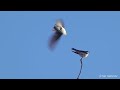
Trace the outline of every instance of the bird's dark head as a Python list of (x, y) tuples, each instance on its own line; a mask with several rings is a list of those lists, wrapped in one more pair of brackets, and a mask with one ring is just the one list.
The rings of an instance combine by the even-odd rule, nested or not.
[(86, 51), (86, 53), (89, 53), (89, 51)]
[(91, 52), (89, 51), (85, 51), (86, 54), (89, 54)]
[(88, 57), (89, 53), (89, 51), (85, 51), (84, 57)]

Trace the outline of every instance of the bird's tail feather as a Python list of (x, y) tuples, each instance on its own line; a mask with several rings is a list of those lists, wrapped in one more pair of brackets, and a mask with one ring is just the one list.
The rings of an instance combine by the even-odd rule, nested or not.
[(72, 48), (72, 50), (77, 50), (74, 48)]
[(79, 54), (78, 50), (74, 48), (72, 48), (72, 52), (77, 53), (75, 54)]

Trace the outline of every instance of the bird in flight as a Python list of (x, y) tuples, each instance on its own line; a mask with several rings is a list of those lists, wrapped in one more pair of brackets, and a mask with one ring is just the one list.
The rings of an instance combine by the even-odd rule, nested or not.
[(74, 53), (79, 55), (81, 58), (80, 60), (81, 64), (80, 72), (79, 73), (77, 78), (78, 80), (81, 73), (82, 67), (83, 66), (82, 59), (88, 57), (89, 53), (89, 51), (78, 50), (74, 48), (72, 48), (72, 52), (74, 52)]
[(63, 34), (64, 36), (68, 34), (67, 33), (64, 26), (64, 21), (63, 23), (62, 19), (60, 19), (56, 21), (56, 23), (53, 28), (54, 33), (50, 39), (49, 46), (49, 47), (52, 51), (55, 47), (57, 43), (60, 39)]

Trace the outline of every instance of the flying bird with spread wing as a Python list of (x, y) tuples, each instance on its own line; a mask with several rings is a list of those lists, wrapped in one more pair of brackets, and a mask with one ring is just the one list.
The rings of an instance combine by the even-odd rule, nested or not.
[(60, 39), (63, 34), (64, 36), (68, 34), (67, 33), (65, 29), (64, 24), (62, 20), (63, 19), (61, 19), (57, 20), (57, 21), (53, 28), (54, 33), (50, 40), (49, 45), (50, 49), (52, 49), (52, 51), (55, 47), (57, 43)]
[(78, 80), (81, 73), (82, 67), (83, 66), (82, 59), (88, 57), (89, 53), (89, 51), (78, 50), (74, 48), (72, 48), (72, 52), (74, 52), (74, 53), (79, 55), (80, 57), (81, 55), (80, 63), (81, 61), (81, 68), (78, 76), (77, 78)]

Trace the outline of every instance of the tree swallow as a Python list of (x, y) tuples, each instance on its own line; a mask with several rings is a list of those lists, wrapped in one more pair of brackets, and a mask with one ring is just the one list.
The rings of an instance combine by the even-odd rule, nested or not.
[(61, 20), (57, 20), (57, 21), (53, 28), (54, 33), (50, 40), (49, 45), (50, 49), (54, 49), (55, 46), (58, 41), (58, 39), (59, 41), (62, 35), (66, 36), (67, 34), (66, 30), (65, 30), (63, 21)]
[(89, 51), (78, 50), (74, 48), (72, 48), (72, 52), (73, 52), (79, 55), (83, 58), (84, 58), (88, 57), (89, 53)]
[(81, 73), (83, 64), (82, 62), (82, 59), (88, 57), (89, 53), (89, 51), (78, 50), (74, 48), (72, 48), (72, 52), (73, 52), (81, 56), (80, 63), (81, 61), (81, 66), (80, 71), (77, 78), (78, 80)]

